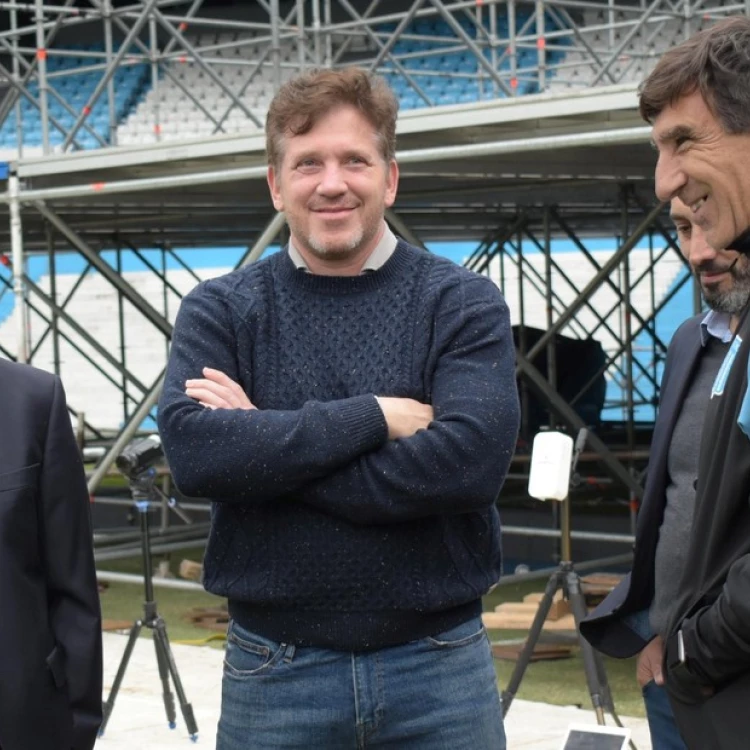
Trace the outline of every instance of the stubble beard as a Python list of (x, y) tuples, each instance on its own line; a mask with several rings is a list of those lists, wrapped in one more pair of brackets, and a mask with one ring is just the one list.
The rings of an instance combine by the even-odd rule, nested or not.
[(321, 259), (328, 259), (342, 257), (353, 254), (362, 244), (364, 233), (360, 226), (344, 243), (336, 244), (326, 243), (320, 238), (312, 234), (307, 237), (307, 245), (312, 253)]
[(750, 301), (750, 259), (746, 256), (741, 256), (738, 262), (730, 272), (732, 279), (732, 284), (730, 288), (725, 290), (702, 287), (704, 297), (709, 307), (713, 310), (731, 315), (739, 315), (746, 307)]

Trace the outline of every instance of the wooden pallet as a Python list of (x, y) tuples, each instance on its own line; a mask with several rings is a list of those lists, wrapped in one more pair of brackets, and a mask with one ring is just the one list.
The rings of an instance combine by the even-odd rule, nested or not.
[(129, 631), (134, 624), (132, 620), (117, 620), (104, 618), (102, 621), (102, 630), (105, 632), (110, 632)]
[[(570, 605), (567, 600), (563, 598), (562, 590), (557, 590), (553, 598), (547, 617), (548, 620), (555, 621), (571, 613)], [(523, 600), (523, 604), (532, 604), (537, 608), (544, 597), (543, 591), (526, 595)], [(495, 611), (499, 611), (497, 606)], [(498, 605), (501, 607), (506, 605)]]
[(201, 563), (187, 559), (183, 559), (180, 564), (179, 569), (179, 576), (184, 579), (191, 580), (199, 582), (202, 581), (203, 575), (203, 567)]
[[(487, 612), (483, 613), (482, 618), (485, 627), (489, 629), (499, 629), (528, 630), (531, 626), (534, 617), (536, 613), (536, 607), (533, 612), (512, 614), (505, 612)], [(543, 630), (548, 631), (576, 631), (575, 621), (572, 614), (554, 621), (546, 620), (543, 626)]]
[[(546, 660), (554, 660), (572, 657), (572, 648), (568, 646), (555, 644), (541, 644), (537, 643), (534, 648), (530, 657), (529, 661), (534, 662)], [(518, 644), (492, 644), (492, 653), (494, 658), (509, 661), (517, 661), (525, 644), (521, 643)]]
[(623, 577), (622, 575), (603, 573), (595, 573), (581, 578), (581, 588), (588, 606), (594, 607), (600, 602), (619, 584)]
[[(526, 596), (522, 602), (508, 602), (498, 605), (493, 612), (487, 612), (483, 614), (483, 621), (486, 628), (501, 629), (528, 630), (536, 616), (543, 593), (534, 593)], [(574, 619), (568, 603), (562, 596), (562, 592), (558, 590), (555, 594), (546, 620), (543, 627), (544, 630), (576, 630)]]
[(226, 632), (228, 627), (229, 615), (226, 608), (218, 607), (212, 608), (194, 608), (190, 610), (185, 614), (184, 619), (199, 627), (219, 632)]

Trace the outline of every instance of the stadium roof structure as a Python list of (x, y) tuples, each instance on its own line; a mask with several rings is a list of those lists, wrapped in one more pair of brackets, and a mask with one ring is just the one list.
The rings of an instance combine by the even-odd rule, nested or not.
[[(589, 90), (578, 94), (532, 95), (524, 98), (408, 111), (398, 120), (398, 158), (401, 173), (398, 199), (394, 211), (420, 241), (479, 242), (516, 217), (520, 208), (555, 205), (566, 211), (577, 231), (602, 236), (622, 231), (623, 192), (631, 195), (631, 213), (636, 218), (653, 200), (654, 155), (648, 141), (649, 129), (637, 118), (635, 87), (628, 85)], [(18, 197), (27, 206), (42, 202), (91, 241), (106, 247), (114, 232), (122, 229), (137, 245), (169, 239), (173, 245), (244, 244), (261, 233), (272, 211), (266, 184), (265, 134), (259, 128), (252, 132), (201, 139), (46, 155), (18, 161), (13, 167), (22, 184)], [(47, 248), (43, 225), (31, 212), (24, 222), (26, 251)], [(92, 214), (104, 217), (97, 227)], [(9, 229), (0, 223), (0, 236)]]
[[(251, 262), (284, 233), (283, 217), (273, 212), (265, 182), (263, 96), (301, 68), (356, 64), (384, 75), (399, 95), (398, 156), (401, 174), (398, 201), (387, 217), (398, 233), (417, 243), (456, 241), (476, 243), (471, 267), (488, 274), (498, 256), (521, 254), (523, 236), (549, 256), (554, 238), (566, 238), (586, 253), (586, 238), (611, 236), (616, 251), (565, 304), (557, 302), (549, 273), (542, 293), (550, 310), (546, 335), (531, 351), (518, 351), (520, 377), (545, 398), (552, 412), (573, 429), (583, 421), (556, 390), (553, 371), (544, 377), (533, 362), (535, 354), (550, 348), (599, 288), (608, 285), (632, 248), (643, 238), (674, 249), (664, 210), (653, 199), (654, 158), (648, 130), (637, 114), (637, 83), (664, 50), (720, 16), (749, 10), (750, 3), (653, 0), (649, 3), (608, 0), (511, 0), (455, 1), (262, 0), (245, 4), (173, 0), (84, 0), (53, 5), (36, 2), (0, 3), (0, 70), (7, 91), (0, 104), (0, 126), (14, 118), (17, 152), (8, 159), (8, 189), (0, 197), (0, 241), (11, 250), (13, 268), (22, 269), (28, 254), (76, 249), (167, 339), (172, 322), (101, 257), (103, 249), (246, 245), (243, 262)], [(665, 346), (653, 324), (660, 300), (646, 314), (633, 308), (628, 280), (616, 290), (624, 314), (619, 348), (608, 363), (627, 385), (626, 406), (632, 420), (635, 401), (633, 342), (640, 332), (651, 337), (653, 361), (641, 368), (655, 385)], [(125, 424), (92, 481), (92, 488), (156, 402), (159, 378), (142, 388), (125, 408)], [(598, 438), (591, 437), (609, 471), (634, 494), (639, 484)], [(41, 336), (76, 323), (54, 299), (46, 298), (52, 320)], [(20, 314), (17, 348), (2, 347), (6, 355), (26, 359), (34, 348)], [(18, 273), (11, 281), (18, 299), (27, 299), (31, 281)], [(140, 93), (121, 95), (138, 69)], [(38, 120), (30, 140), (24, 131), (30, 111)], [(123, 375), (131, 367), (123, 359), (111, 365)]]

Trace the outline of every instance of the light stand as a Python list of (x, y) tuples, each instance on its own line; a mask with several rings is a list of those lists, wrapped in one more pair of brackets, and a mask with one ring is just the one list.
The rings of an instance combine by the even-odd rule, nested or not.
[[(145, 600), (143, 605), (144, 615), (142, 619), (135, 620), (130, 630), (129, 637), (108, 698), (103, 704), (103, 718), (98, 735), (103, 736), (137, 639), (143, 627), (152, 629), (158, 669), (169, 728), (174, 729), (176, 725), (175, 704), (169, 681), (171, 677), (185, 723), (192, 741), (197, 741), (198, 729), (191, 704), (187, 700), (170, 647), (165, 621), (158, 612), (153, 590), (149, 524), (148, 515), (153, 501), (162, 494), (155, 486), (156, 471), (152, 466), (142, 471), (138, 460), (145, 452), (138, 448), (147, 441), (141, 441), (130, 454), (123, 453), (122, 461), (118, 457), (118, 466), (129, 478), (131, 494), (139, 516), (140, 526)], [(158, 455), (155, 450), (148, 459), (161, 454), (159, 449)]]
[[(580, 580), (572, 561), (571, 547), (570, 504), (567, 490), (571, 473), (575, 468), (587, 437), (587, 429), (580, 429), (570, 460), (563, 469), (565, 490), (564, 495), (556, 498), (560, 500), (561, 540), (561, 551), (562, 559), (556, 571), (550, 576), (527, 637), (516, 663), (506, 689), (502, 694), (503, 714), (507, 713), (520, 685), (537, 643), (557, 591), (561, 589), (571, 608), (575, 623), (583, 660), (585, 676), (592, 704), (598, 724), (605, 725), (604, 711), (610, 714), (617, 725), (622, 726), (614, 706), (602, 657), (580, 634), (579, 623), (588, 615)], [(533, 492), (531, 475), (529, 485), (530, 494), (539, 499), (549, 499), (550, 495), (541, 497)], [(539, 467), (549, 476), (549, 466)], [(550, 433), (540, 433), (539, 437)]]

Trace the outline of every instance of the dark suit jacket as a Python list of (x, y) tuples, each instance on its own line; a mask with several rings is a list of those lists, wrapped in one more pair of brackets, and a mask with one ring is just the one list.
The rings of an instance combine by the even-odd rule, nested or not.
[[(739, 323), (732, 346), (736, 348), (736, 357), (726, 357), (722, 366), (726, 377), (708, 403), (702, 430), (701, 449), (698, 463), (695, 508), (684, 570), (675, 598), (666, 644), (665, 683), (678, 727), (690, 750), (746, 750), (750, 745), (750, 533), (750, 456), (747, 425), (748, 387), (748, 362), (750, 358), (750, 311), (746, 311)], [(682, 634), (686, 663), (679, 660), (678, 633)]]
[(101, 620), (93, 556), (89, 502), (81, 459), (74, 439), (61, 382), (52, 374), (0, 359), (0, 747), (4, 750), (89, 750), (94, 744), (102, 710)]
[(595, 609), (580, 625), (581, 634), (597, 649), (611, 656), (622, 658), (632, 656), (644, 648), (647, 642), (628, 625), (624, 618), (649, 607), (653, 598), (655, 552), (666, 503), (667, 471), (667, 458), (674, 428), (688, 387), (690, 383), (701, 353), (700, 324), (705, 314), (700, 314), (683, 323), (674, 335), (669, 346), (661, 386), (660, 406), (653, 433), (647, 478), (637, 524), (633, 566), (631, 572)]

